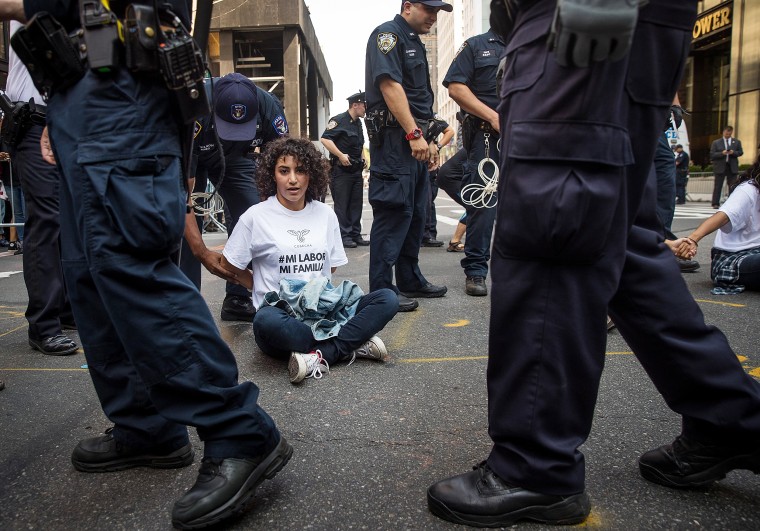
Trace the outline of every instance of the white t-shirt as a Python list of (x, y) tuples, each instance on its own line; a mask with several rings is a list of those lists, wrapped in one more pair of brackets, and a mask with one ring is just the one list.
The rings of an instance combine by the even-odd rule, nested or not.
[(338, 221), (333, 209), (318, 201), (307, 202), (303, 211), (293, 211), (283, 207), (274, 196), (249, 208), (239, 219), (222, 253), (231, 265), (244, 270), (250, 260), (252, 264), (254, 289), (252, 298), (255, 308), (260, 307), (265, 294), (270, 291), (279, 291), (279, 281), (284, 278), (310, 280), (320, 275), (331, 278), (331, 268), (347, 264), (348, 260), (343, 247)]
[(730, 220), (716, 232), (714, 247), (723, 250), (732, 252), (739, 251), (760, 246), (760, 207), (758, 199), (760, 191), (748, 181), (738, 186), (731, 194), (719, 210), (725, 213)]

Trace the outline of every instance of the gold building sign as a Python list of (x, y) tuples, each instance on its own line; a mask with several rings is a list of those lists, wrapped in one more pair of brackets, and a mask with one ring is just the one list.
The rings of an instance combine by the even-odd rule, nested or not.
[(730, 5), (723, 7), (718, 7), (700, 16), (696, 21), (693, 30), (693, 40), (695, 41), (707, 37), (731, 26), (731, 22), (732, 10)]

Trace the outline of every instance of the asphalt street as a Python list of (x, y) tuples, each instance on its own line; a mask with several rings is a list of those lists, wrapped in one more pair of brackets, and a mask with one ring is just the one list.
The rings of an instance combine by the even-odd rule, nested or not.
[[(431, 282), (449, 286), (445, 298), (420, 301), (419, 310), (398, 315), (381, 334), (391, 356), (384, 364), (361, 360), (350, 366), (334, 366), (326, 377), (296, 386), (289, 383), (285, 364), (264, 357), (255, 345), (248, 323), (216, 322), (237, 356), (241, 378), (255, 381), (261, 388), (260, 401), (278, 423), (283, 434), (295, 448), (294, 457), (278, 476), (260, 486), (253, 509), (229, 527), (233, 529), (268, 530), (316, 529), (429, 530), (462, 529), (433, 517), (426, 508), (425, 490), (433, 481), (468, 470), (488, 455), (485, 373), (486, 369), (489, 297), (473, 298), (464, 294), (464, 276), (458, 262), (463, 254), (446, 252), (445, 247), (421, 249), (422, 270)], [(0, 377), (7, 387), (0, 392), (0, 520), (1, 530), (169, 530), (172, 504), (195, 480), (203, 447), (191, 429), (197, 455), (193, 466), (179, 470), (136, 469), (107, 475), (75, 472), (69, 458), (78, 439), (99, 435), (110, 426), (99, 407), (81, 351), (69, 357), (47, 357), (28, 347), (21, 256), (0, 252)], [(592, 434), (582, 449), (587, 459), (587, 489), (594, 507), (585, 528), (618, 530), (691, 529), (760, 530), (760, 478), (749, 472), (735, 472), (707, 491), (676, 491), (648, 483), (638, 475), (637, 458), (641, 453), (672, 440), (679, 432), (679, 418), (667, 407), (617, 331), (609, 333), (606, 362)], [(709, 322), (724, 330), (747, 372), (760, 378), (760, 333), (756, 316), (760, 307), (760, 293), (720, 296), (710, 294), (709, 239), (699, 247), (700, 271), (682, 276)], [(367, 290), (368, 248), (347, 249), (350, 263), (337, 271), (334, 280), (351, 279)], [(708, 203), (689, 203), (677, 210), (674, 231), (683, 236), (713, 212)], [(461, 209), (442, 193), (437, 202), (439, 239), (449, 241)], [(202, 293), (217, 320), (224, 292), (224, 281), (205, 274)], [(208, 234), (207, 245), (221, 248), (225, 240), (221, 234)], [(365, 208), (365, 231), (368, 235), (372, 213)], [(546, 526), (525, 523), (515, 527), (540, 530)]]

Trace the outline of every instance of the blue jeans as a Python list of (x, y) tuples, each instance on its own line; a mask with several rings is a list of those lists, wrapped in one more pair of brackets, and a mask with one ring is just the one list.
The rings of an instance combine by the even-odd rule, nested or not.
[(382, 329), (391, 320), (398, 310), (398, 298), (393, 290), (384, 288), (365, 295), (360, 299), (355, 315), (341, 327), (337, 336), (325, 341), (316, 341), (309, 326), (289, 315), (285, 310), (272, 306), (263, 306), (258, 309), (253, 320), (253, 331), (257, 345), (267, 355), (284, 360), (288, 359), (292, 352), (308, 353), (317, 349), (321, 350), (323, 358), (330, 364), (350, 359), (352, 351), (359, 347)]
[(62, 257), (65, 279), (93, 383), (105, 413), (114, 424), (114, 438), (134, 448), (161, 446), (178, 447), (188, 442), (187, 425), (196, 426), (208, 457), (254, 457), (270, 450), (281, 439), (272, 419), (257, 404), (259, 389), (251, 382), (239, 383), (235, 357), (220, 336), (203, 297), (169, 257), (178, 248), (184, 227), (185, 209), (179, 136), (167, 90), (160, 82), (140, 81), (121, 68), (115, 74), (101, 77), (89, 71), (73, 88), (54, 94), (49, 103), (48, 123), (62, 177), (60, 202)]

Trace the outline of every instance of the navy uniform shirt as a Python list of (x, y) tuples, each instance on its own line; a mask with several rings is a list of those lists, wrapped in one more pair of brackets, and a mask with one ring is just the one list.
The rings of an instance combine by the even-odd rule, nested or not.
[[(276, 96), (256, 86), (258, 103), (258, 115), (256, 135), (253, 139), (242, 141), (232, 141), (220, 139), (224, 155), (227, 159), (239, 156), (244, 156), (255, 147), (260, 147), (271, 141), (286, 135), (289, 130), (282, 106)], [(207, 115), (196, 121), (195, 128), (193, 150), (193, 158), (191, 170), (194, 175), (198, 165), (210, 169), (219, 167), (221, 152), (217, 143), (211, 115)], [(211, 90), (207, 83), (207, 94), (211, 94)], [(215, 83), (219, 78), (214, 78)]]
[(368, 112), (388, 108), (379, 88), (379, 81), (384, 75), (401, 84), (406, 94), (412, 114), (415, 118), (430, 119), (433, 115), (433, 92), (430, 83), (428, 63), (425, 48), (420, 38), (401, 15), (396, 15), (393, 20), (380, 25), (371, 33), (367, 46), (365, 74), (366, 99)]
[(364, 135), (361, 123), (361, 118), (352, 119), (350, 113), (347, 111), (331, 118), (321, 137), (333, 141), (339, 150), (349, 156), (352, 161), (357, 161), (362, 159), (362, 155), (364, 142)]
[(505, 45), (500, 36), (496, 34), (492, 29), (487, 32), (467, 39), (462, 45), (451, 65), (442, 83), (444, 87), (448, 87), (451, 82), (461, 83), (469, 87), (475, 96), (482, 102), (492, 109), (496, 109), (499, 102), (497, 90), (496, 74), (500, 58), (505, 49)]

